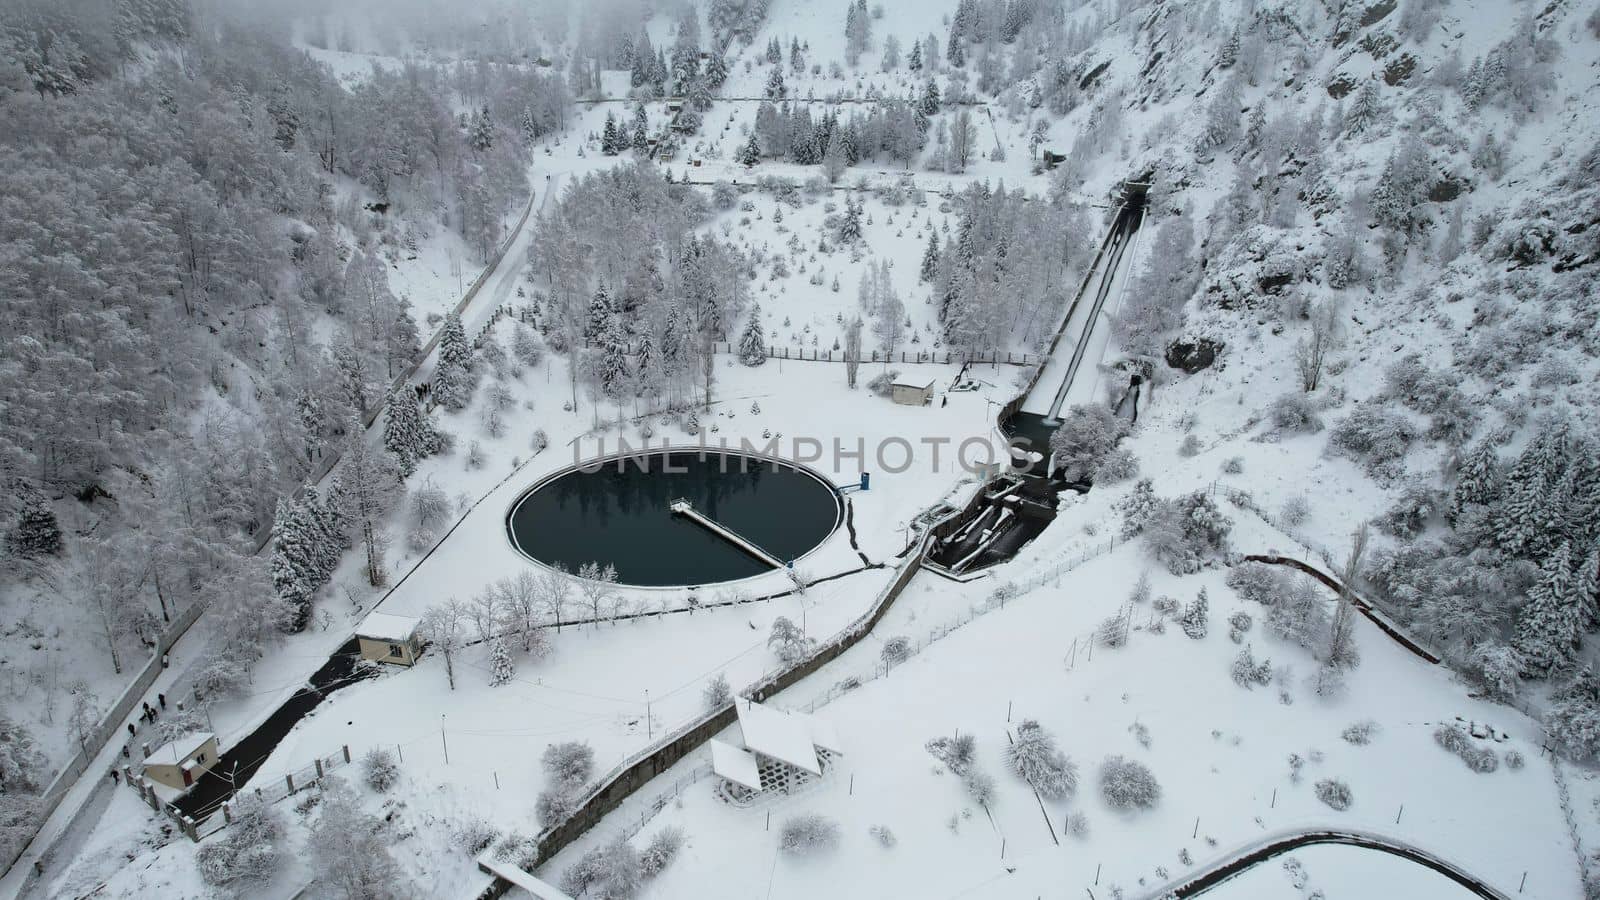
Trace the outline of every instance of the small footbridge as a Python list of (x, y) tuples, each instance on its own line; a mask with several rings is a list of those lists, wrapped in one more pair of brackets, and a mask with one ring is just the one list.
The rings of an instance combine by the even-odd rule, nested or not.
[(695, 509), (689, 500), (681, 498), (673, 501), (669, 506), (671, 513), (689, 520), (699, 525), (733, 545), (744, 552), (776, 569), (786, 568), (786, 563), (726, 526), (706, 516)]

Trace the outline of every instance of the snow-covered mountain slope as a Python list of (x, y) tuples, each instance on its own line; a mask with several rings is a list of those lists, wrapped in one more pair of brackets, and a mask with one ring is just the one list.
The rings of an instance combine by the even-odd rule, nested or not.
[[(662, 615), (550, 633), (543, 654), (510, 650), (514, 675), (487, 641), (338, 692), (271, 750), (258, 778), (278, 779), (339, 748), (396, 750), (398, 784), (379, 791), (348, 770), (354, 798), (279, 804), (262, 897), (328, 889), (336, 862), (296, 853), (332, 821), (377, 834), (395, 859), (368, 874), (441, 897), (488, 883), (471, 858), (487, 842), (583, 896), (734, 897), (1143, 896), (1270, 834), (1320, 827), (1371, 830), (1450, 860), (1501, 893), (1564, 898), (1595, 890), (1600, 686), (1591, 672), (1600, 575), (1600, 302), (1594, 278), (1600, 246), (1600, 14), (1580, 4), (1446, 0), (1267, 0), (829, 4), (717, 2), (696, 6), (700, 22), (744, 21), (694, 133), (668, 134), (683, 85), (634, 83), (619, 47), (653, 46), (671, 60), (688, 20), (680, 7), (570, 9), (570, 33), (529, 39), (582, 88), (564, 129), (532, 144), (533, 172), (564, 181), (529, 255), (525, 291), (534, 327), (497, 323), (460, 408), (429, 415), (457, 449), (423, 459), (375, 527), (400, 586), (372, 587), (358, 541), (311, 600), (326, 626), (274, 645), (249, 685), (207, 706), (230, 741), (262, 722), (371, 608), (414, 615), (488, 594), (527, 566), (504, 539), (504, 509), (526, 484), (617, 438), (690, 440), (695, 429), (734, 440), (984, 440), (1030, 370), (997, 362), (964, 370), (973, 388), (920, 411), (850, 388), (837, 361), (744, 364), (749, 346), (841, 355), (856, 316), (871, 323), (867, 349), (934, 357), (894, 367), (953, 387), (963, 349), (1038, 355), (1088, 265), (1123, 181), (1149, 179), (1148, 209), (1085, 377), (1133, 366), (1152, 376), (1127, 435), (1087, 435), (1093, 413), (1072, 417), (1066, 435), (1098, 475), (1017, 558), (966, 584), (921, 571), (875, 630), (845, 655), (770, 701), (829, 719), (845, 745), (844, 763), (814, 789), (739, 809), (713, 795), (701, 747), (553, 857), (530, 853), (563, 781), (538, 760), (552, 743), (587, 742), (601, 771), (694, 720), (719, 677), (737, 692), (777, 665), (767, 631), (783, 615), (824, 639), (869, 608), (892, 566), (921, 510), (972, 489), (971, 473), (923, 464), (853, 496), (853, 523), (803, 563), (811, 592), (690, 616), (688, 591), (616, 591), (608, 612)], [(45, 894), (200, 895), (195, 845), (159, 831), (134, 793), (121, 788), (38, 886)], [(1273, 861), (1213, 896), (1276, 894), (1455, 896), (1443, 883), (1374, 864), (1350, 850), (1304, 853), (1302, 872)], [(1338, 577), (1364, 524), (1373, 532), (1354, 585), (1395, 626), (1445, 659), (1429, 664), (1313, 582), (1239, 557), (1283, 553)], [(727, 317), (706, 368), (630, 370), (639, 341), (662, 347), (683, 312)], [(1007, 761), (1029, 719), (1077, 766), (1075, 790), (1036, 794)], [(445, 309), (451, 284), (441, 240), (395, 274), (420, 310)], [(663, 872), (640, 882), (636, 852), (670, 826), (686, 838)], [(716, 249), (708, 266), (737, 284), (702, 297), (679, 228)], [(670, 180), (609, 174), (652, 151), (630, 147), (638, 109)], [(1161, 785), (1145, 807), (1103, 783), (1145, 783), (1108, 757), (1137, 761)], [(789, 579), (777, 572), (718, 592), (724, 601), (781, 593)], [(925, 747), (957, 733), (974, 737), (977, 763), (966, 767)], [(314, 52), (360, 84), (367, 57), (333, 47)], [(824, 474), (847, 484), (868, 465), (834, 460)], [(351, 38), (350, 51), (400, 53), (379, 39)], [(780, 839), (787, 821), (811, 815), (801, 839)]]

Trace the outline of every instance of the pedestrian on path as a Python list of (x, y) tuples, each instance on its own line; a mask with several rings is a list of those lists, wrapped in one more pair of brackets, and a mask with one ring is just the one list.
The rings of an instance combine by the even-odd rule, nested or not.
[(135, 724), (132, 722), (128, 722), (128, 729), (131, 736), (137, 736), (137, 730)]
[(167, 706), (167, 704), (164, 693), (158, 693), (158, 699), (160, 708), (164, 710)]

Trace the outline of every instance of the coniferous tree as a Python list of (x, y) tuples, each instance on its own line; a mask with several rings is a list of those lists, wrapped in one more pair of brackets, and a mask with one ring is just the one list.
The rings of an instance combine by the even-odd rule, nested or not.
[(273, 551), (270, 566), (275, 594), (291, 614), (285, 628), (291, 633), (303, 630), (310, 617), (313, 595), (323, 580), (318, 569), (315, 527), (302, 500), (294, 497), (280, 498), (273, 526)]
[(37, 490), (23, 489), (20, 498), (21, 504), (16, 521), (6, 536), (6, 545), (9, 552), (21, 558), (32, 559), (59, 554), (63, 545), (62, 534), (53, 509), (45, 496)]
[(1483, 441), (1467, 452), (1458, 467), (1456, 482), (1452, 490), (1449, 509), (1449, 516), (1453, 524), (1468, 505), (1492, 505), (1499, 499), (1502, 479), (1500, 460), (1495, 448), (1489, 441)]
[(747, 366), (758, 366), (764, 364), (767, 358), (763, 329), (760, 322), (760, 304), (755, 304), (739, 343), (739, 354), (742, 363)]
[(483, 105), (479, 111), (473, 117), (468, 135), (468, 145), (477, 153), (486, 153), (492, 149), (494, 141), (494, 126), (492, 117), (488, 105)]
[(1561, 425), (1546, 425), (1527, 446), (1506, 475), (1500, 509), (1501, 522), (1494, 532), (1501, 549), (1515, 556), (1538, 558), (1537, 551), (1549, 537), (1542, 530), (1542, 520), (1546, 506), (1551, 502), (1550, 491), (1566, 461), (1566, 433)]
[(351, 546), (336, 498), (331, 494), (326, 498), (322, 497), (316, 485), (309, 482), (303, 487), (300, 500), (310, 526), (312, 549), (312, 570), (315, 575), (315, 586), (319, 587), (328, 583), (339, 563), (343, 552)]
[(780, 68), (773, 68), (770, 72), (765, 88), (764, 96), (770, 99), (783, 99), (787, 93), (787, 89)]
[(1575, 659), (1580, 637), (1583, 612), (1574, 577), (1571, 546), (1563, 541), (1542, 565), (1539, 581), (1529, 592), (1527, 605), (1519, 613), (1513, 645), (1524, 661), (1525, 674), (1540, 677), (1569, 668)]
[(586, 344), (593, 345), (599, 344), (602, 336), (611, 323), (614, 311), (608, 290), (602, 281), (592, 297), (583, 328), (583, 338)]
[(926, 82), (920, 103), (920, 108), (924, 115), (931, 117), (938, 114), (941, 108), (941, 94), (936, 82), (931, 79)]
[(439, 447), (439, 436), (421, 410), (416, 391), (407, 386), (403, 386), (390, 396), (385, 412), (384, 446), (394, 457), (402, 478), (407, 477), (414, 472), (419, 461), (437, 451)]
[(737, 160), (742, 166), (755, 166), (760, 160), (761, 155), (756, 133), (752, 130), (747, 141), (740, 150)]
[(618, 315), (614, 313), (609, 316), (599, 338), (600, 353), (598, 374), (602, 391), (608, 398), (617, 399), (622, 396), (624, 387), (630, 379), (626, 337)]
[(603, 127), (601, 147), (603, 155), (614, 156), (620, 153), (624, 143), (613, 115), (608, 113)]
[(1180, 625), (1186, 635), (1193, 639), (1200, 639), (1206, 636), (1208, 629), (1208, 612), (1209, 608), (1207, 592), (1202, 587), (1194, 601), (1186, 606), (1180, 619)]
[(648, 117), (643, 103), (636, 105), (633, 116), (633, 124), (631, 140), (631, 148), (642, 153), (648, 149)]
[(515, 667), (503, 639), (497, 639), (492, 642), (490, 658), (490, 686), (502, 686), (512, 681), (515, 676)]
[(453, 310), (445, 316), (438, 346), (439, 359), (461, 365), (465, 369), (472, 369), (472, 351), (466, 337), (463, 324), (459, 314)]
[(853, 202), (851, 198), (847, 196), (845, 201), (844, 210), (840, 220), (837, 241), (842, 244), (850, 244), (860, 239), (862, 235), (861, 212), (861, 206)]
[(922, 44), (920, 40), (913, 40), (907, 63), (909, 69), (913, 72), (920, 72), (923, 68)]
[(939, 258), (939, 248), (937, 232), (930, 230), (929, 235), (929, 242), (922, 259), (919, 277), (920, 282), (928, 282), (933, 280), (937, 273)]
[(1590, 626), (1600, 622), (1600, 541), (1598, 539), (1580, 564), (1575, 579), (1575, 594), (1582, 611), (1585, 623)]

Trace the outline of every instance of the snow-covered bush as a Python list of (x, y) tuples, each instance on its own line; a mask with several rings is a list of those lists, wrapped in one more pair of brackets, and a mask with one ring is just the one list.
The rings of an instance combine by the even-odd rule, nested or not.
[(1102, 796), (1108, 804), (1117, 809), (1152, 809), (1160, 799), (1161, 789), (1150, 769), (1142, 763), (1119, 755), (1106, 757), (1100, 768), (1099, 780)]
[(196, 852), (196, 863), (201, 878), (206, 884), (218, 887), (255, 885), (272, 879), (277, 869), (283, 829), (280, 817), (270, 805), (252, 793), (240, 793), (229, 802), (233, 820), (221, 837), (203, 842)]
[(410, 500), (413, 519), (418, 526), (429, 529), (436, 529), (448, 523), (452, 509), (452, 505), (446, 492), (429, 477), (413, 491)]
[(806, 657), (815, 643), (814, 639), (808, 638), (797, 623), (784, 616), (779, 616), (773, 621), (767, 642), (780, 661), (787, 665), (793, 665)]
[(717, 710), (732, 700), (731, 688), (725, 673), (719, 673), (708, 682), (703, 690), (703, 700), (706, 710)]
[(969, 733), (952, 737), (938, 737), (927, 742), (925, 749), (944, 764), (953, 773), (959, 775), (965, 773), (975, 760), (976, 752), (975, 738)]
[(450, 827), (450, 837), (452, 845), (469, 855), (476, 855), (494, 843), (500, 836), (495, 826), (480, 814), (470, 814), (464, 818), (453, 822)]
[(869, 833), (883, 849), (891, 849), (897, 844), (897, 839), (891, 830), (886, 825), (878, 824), (869, 827)]
[(1519, 770), (1526, 764), (1523, 755), (1518, 751), (1513, 749), (1507, 751), (1505, 755), (1505, 761), (1507, 768), (1514, 771)]
[(880, 658), (885, 665), (891, 667), (902, 663), (911, 656), (911, 646), (909, 638), (902, 636), (894, 636), (886, 639), (880, 652)]
[(1198, 570), (1204, 556), (1227, 551), (1227, 538), (1233, 522), (1220, 512), (1210, 497), (1202, 490), (1170, 500), (1160, 501), (1144, 528), (1148, 551), (1173, 574), (1191, 573)]
[(639, 857), (641, 877), (651, 879), (657, 876), (670, 865), (685, 842), (685, 832), (679, 826), (668, 826), (656, 834)]
[(1272, 681), (1271, 660), (1256, 661), (1250, 646), (1246, 645), (1235, 658), (1230, 670), (1231, 677), (1237, 685), (1249, 689), (1257, 685), (1265, 686)]
[(362, 775), (364, 783), (375, 792), (386, 793), (399, 779), (399, 770), (394, 754), (383, 748), (375, 747), (362, 756)]
[(1016, 740), (1007, 747), (1007, 762), (1013, 772), (1026, 781), (1045, 798), (1053, 800), (1067, 799), (1075, 793), (1078, 781), (1077, 766), (1057, 749), (1055, 738), (1034, 720), (1025, 720), (1018, 725)]
[(552, 782), (568, 785), (580, 785), (587, 781), (593, 771), (594, 761), (593, 749), (585, 742), (569, 741), (547, 746), (542, 756), (542, 764), (545, 772)]
[(831, 850), (839, 845), (840, 829), (835, 820), (816, 814), (805, 814), (788, 818), (780, 828), (780, 849), (790, 856), (807, 856)]
[(540, 793), (537, 798), (535, 809), (536, 817), (541, 826), (552, 827), (564, 821), (577, 810), (579, 798), (574, 794), (554, 788), (550, 788)]
[(1134, 737), (1137, 743), (1144, 748), (1149, 750), (1152, 745), (1152, 739), (1148, 725), (1142, 722), (1136, 721), (1127, 729)]
[(492, 853), (496, 860), (520, 866), (531, 866), (538, 858), (538, 838), (513, 829), (506, 833), (495, 842)]
[(1185, 436), (1178, 449), (1179, 455), (1186, 458), (1196, 456), (1202, 449), (1198, 436), (1192, 433)]
[(1244, 470), (1243, 458), (1238, 456), (1234, 456), (1225, 461), (1222, 470), (1225, 474), (1242, 474)]
[(1403, 460), (1408, 450), (1417, 437), (1416, 428), (1404, 416), (1374, 402), (1359, 407), (1343, 419), (1331, 432), (1328, 443), (1330, 449), (1359, 461), (1370, 475), (1379, 480), (1389, 480), (1399, 475), (1403, 467)]
[(1230, 640), (1235, 643), (1241, 643), (1245, 634), (1249, 631), (1253, 624), (1253, 620), (1249, 614), (1242, 611), (1238, 611), (1229, 616), (1228, 620), (1230, 629), (1229, 634)]
[(876, 396), (886, 397), (890, 395), (892, 384), (900, 374), (899, 370), (887, 370), (869, 380), (867, 384), (868, 390)]
[(1316, 797), (1330, 807), (1338, 811), (1345, 811), (1352, 805), (1353, 799), (1349, 786), (1343, 780), (1329, 778), (1320, 780), (1316, 783), (1314, 789)]
[(1093, 471), (1092, 480), (1095, 484), (1106, 485), (1120, 483), (1136, 476), (1139, 470), (1138, 458), (1126, 447), (1118, 447), (1109, 451), (1100, 461)]
[(1096, 640), (1103, 646), (1114, 649), (1124, 646), (1127, 642), (1130, 629), (1130, 619), (1126, 609), (1122, 609), (1115, 614), (1103, 620), (1096, 631)]
[(1090, 824), (1086, 815), (1081, 812), (1073, 812), (1065, 819), (1064, 828), (1066, 833), (1080, 840), (1088, 839), (1090, 831)]
[(1280, 510), (1280, 516), (1284, 523), (1292, 528), (1303, 524), (1309, 519), (1311, 511), (1309, 500), (1305, 494), (1297, 494), (1285, 500)]
[(1314, 401), (1304, 393), (1292, 392), (1280, 396), (1272, 402), (1267, 411), (1268, 420), (1276, 430), (1301, 433), (1312, 433), (1322, 430), (1323, 425)]
[(975, 766), (970, 766), (962, 775), (963, 785), (974, 802), (981, 806), (988, 807), (995, 796), (996, 784), (993, 777)]
[(1522, 657), (1513, 647), (1495, 640), (1486, 640), (1477, 645), (1466, 660), (1466, 666), (1477, 683), (1490, 698), (1503, 702), (1510, 702), (1520, 693), (1522, 672), (1525, 666)]
[(1266, 563), (1251, 561), (1244, 561), (1230, 568), (1224, 581), (1243, 599), (1266, 606), (1273, 606), (1286, 591), (1286, 578), (1278, 568)]
[(1194, 601), (1187, 605), (1179, 621), (1180, 626), (1189, 638), (1198, 640), (1204, 638), (1208, 634), (1209, 620), (1209, 608), (1208, 597), (1205, 589), (1201, 588)]
[(1345, 728), (1341, 733), (1341, 737), (1348, 743), (1359, 746), (1364, 746), (1370, 743), (1372, 739), (1381, 729), (1377, 722), (1369, 719), (1355, 723)]
[(1327, 606), (1314, 583), (1304, 576), (1290, 579), (1288, 591), (1268, 611), (1264, 625), (1267, 631), (1279, 638), (1306, 647), (1318, 646), (1324, 639), (1330, 626)]
[(1141, 533), (1162, 502), (1154, 493), (1152, 479), (1144, 478), (1137, 483), (1127, 497), (1118, 502), (1118, 507), (1123, 516), (1121, 531), (1121, 537), (1125, 540), (1131, 539)]
[(619, 839), (609, 844), (591, 848), (563, 873), (560, 886), (563, 892), (575, 897), (588, 896), (610, 900), (627, 900), (638, 892), (643, 878), (638, 854), (626, 840)]
[(1092, 473), (1128, 432), (1130, 428), (1128, 421), (1118, 416), (1107, 406), (1098, 403), (1072, 406), (1051, 438), (1049, 449), (1056, 454), (1058, 465), (1081, 476)]
[(1492, 773), (1498, 768), (1499, 759), (1493, 749), (1476, 743), (1469, 732), (1458, 724), (1439, 725), (1434, 732), (1434, 739), (1441, 747), (1457, 756), (1473, 771), (1481, 773)]
[(1424, 484), (1414, 483), (1406, 486), (1396, 500), (1386, 512), (1373, 521), (1374, 526), (1383, 533), (1406, 540), (1413, 540), (1422, 533), (1430, 519), (1444, 509), (1444, 498), (1438, 491)]

